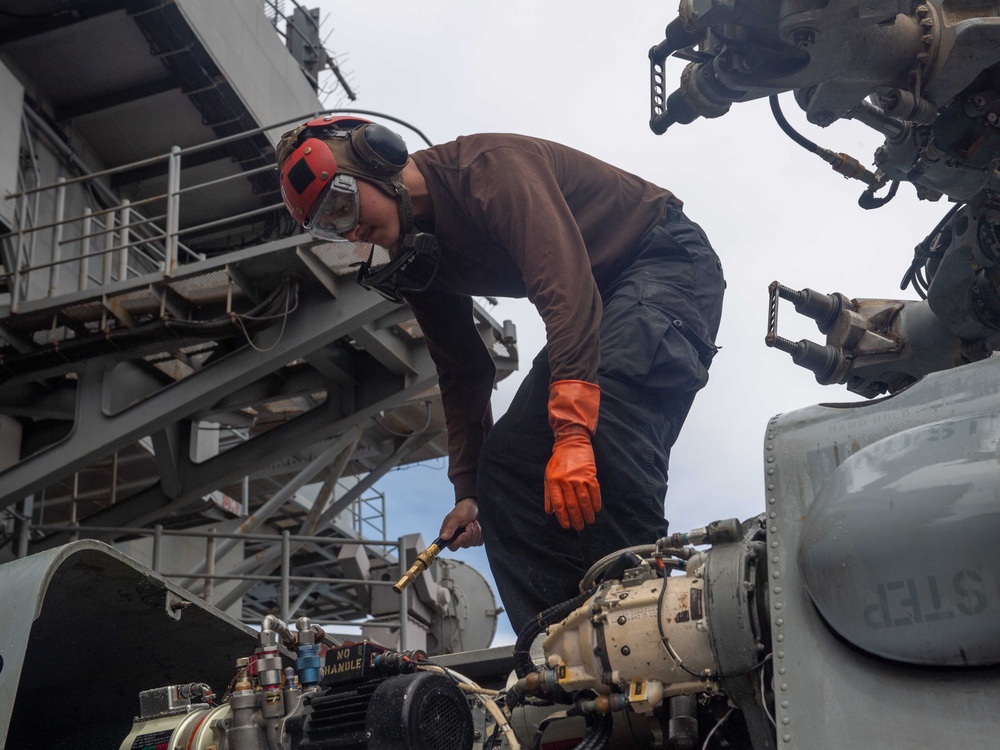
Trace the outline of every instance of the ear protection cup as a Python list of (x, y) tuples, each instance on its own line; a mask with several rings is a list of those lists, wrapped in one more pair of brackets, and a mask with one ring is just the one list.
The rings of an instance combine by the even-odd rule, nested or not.
[(406, 145), (400, 136), (388, 128), (378, 123), (369, 123), (353, 129), (350, 140), (355, 155), (359, 161), (377, 176), (388, 177), (401, 171), (408, 161), (408, 153)]
[[(368, 181), (397, 201), (404, 235), (412, 231), (412, 205), (400, 174), (409, 160), (407, 147), (401, 136), (385, 126), (360, 117), (348, 115), (327, 115), (313, 119), (282, 135), (275, 149), (285, 203), (294, 218), (303, 227), (323, 189), (338, 172)], [(323, 153), (323, 164), (316, 152)], [(310, 156), (309, 160), (302, 159), (302, 155)]]
[(377, 178), (388, 178), (400, 172), (408, 161), (408, 151), (405, 143), (399, 135), (384, 125), (357, 117), (328, 115), (307, 122), (297, 135), (298, 138), (312, 137), (331, 140), (346, 138), (350, 141), (350, 148), (359, 169), (359, 176), (369, 176)]

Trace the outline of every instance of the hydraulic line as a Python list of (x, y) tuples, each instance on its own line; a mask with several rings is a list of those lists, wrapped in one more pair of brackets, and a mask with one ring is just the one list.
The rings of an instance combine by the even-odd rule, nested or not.
[(647, 544), (628, 547), (609, 554), (603, 557), (592, 565), (581, 580), (580, 585), (580, 590), (585, 590), (592, 587), (597, 577), (613, 562), (625, 553), (631, 552), (641, 557), (645, 557), (656, 551), (656, 544)]
[(613, 726), (613, 714), (609, 713), (605, 714), (599, 713), (594, 714), (587, 733), (581, 742), (576, 746), (575, 750), (604, 750), (608, 745), (612, 736)]
[(517, 638), (513, 654), (515, 671), (518, 677), (522, 678), (537, 669), (530, 656), (530, 648), (535, 639), (548, 625), (561, 619), (580, 606), (593, 594), (595, 589), (591, 588), (575, 597), (540, 613), (523, 627)]
[[(880, 172), (874, 173), (867, 169), (856, 159), (844, 153), (837, 153), (822, 147), (802, 135), (793, 128), (784, 116), (781, 110), (777, 95), (770, 95), (769, 100), (770, 108), (775, 119), (782, 131), (796, 143), (808, 151), (815, 154), (829, 164), (833, 170), (845, 177), (862, 181), (869, 186), (869, 191), (873, 192), (885, 184), (885, 176)], [(890, 199), (891, 195), (883, 199), (880, 204), (876, 198), (876, 205), (869, 205), (872, 201), (866, 199), (861, 207), (877, 207)], [(896, 191), (891, 190), (893, 196)]]
[(904, 290), (912, 284), (916, 292), (921, 299), (925, 299), (930, 280), (923, 277), (922, 272), (930, 256), (930, 247), (934, 240), (944, 227), (965, 204), (956, 202), (946, 213), (934, 228), (914, 250), (914, 258), (904, 275), (900, 283), (900, 289)]

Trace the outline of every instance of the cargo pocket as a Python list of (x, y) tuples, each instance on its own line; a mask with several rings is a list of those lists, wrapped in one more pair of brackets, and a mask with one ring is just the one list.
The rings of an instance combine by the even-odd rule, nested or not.
[(668, 309), (662, 300), (671, 298), (678, 304), (669, 306), (680, 308), (689, 307), (672, 285), (645, 281), (631, 281), (606, 304), (601, 329), (601, 373), (632, 385), (678, 395), (695, 392), (707, 384), (708, 374), (695, 345), (684, 334), (684, 326), (695, 332), (697, 323), (685, 321), (681, 315)]

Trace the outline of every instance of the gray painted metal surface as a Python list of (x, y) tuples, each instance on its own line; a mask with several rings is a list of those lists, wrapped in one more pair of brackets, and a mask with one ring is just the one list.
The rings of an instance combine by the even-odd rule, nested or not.
[[(765, 475), (771, 623), (774, 660), (775, 717), (778, 748), (938, 748), (960, 743), (963, 748), (996, 748), (995, 715), (1000, 699), (1000, 668), (918, 668), (888, 661), (846, 644), (824, 623), (809, 596), (798, 562), (801, 537), (818, 497), (827, 492), (837, 495), (838, 469), (848, 461), (862, 462), (865, 451), (889, 445), (914, 429), (929, 438), (936, 424), (973, 418), (991, 423), (1000, 410), (1000, 361), (994, 359), (928, 376), (907, 390), (880, 401), (838, 406), (818, 405), (773, 418), (768, 425), (765, 442)], [(880, 543), (888, 549), (904, 550), (911, 542), (904, 536), (907, 523), (919, 533), (905, 559), (914, 563), (931, 550), (920, 549), (934, 529), (919, 530), (919, 517), (866, 540), (869, 545)], [(878, 602), (878, 584), (892, 590), (898, 606), (907, 595), (896, 583), (922, 574), (918, 565), (907, 575), (904, 561), (888, 561), (880, 578), (859, 606)], [(900, 620), (889, 635), (910, 643), (935, 637), (936, 621)], [(879, 559), (879, 551), (854, 549), (844, 535), (828, 543), (842, 545), (841, 563), (846, 566)], [(943, 537), (938, 543), (952, 552), (962, 541)], [(988, 590), (990, 608), (995, 608), (996, 588)]]
[[(274, 123), (290, 116), (318, 111), (322, 107), (295, 59), (291, 56), (265, 15), (261, 0), (175, 0), (178, 8), (215, 62), (223, 72), (242, 102), (259, 123)], [(267, 133), (272, 143), (280, 137), (281, 128)]]
[(3, 565), (0, 570), (0, 655), (0, 748), (118, 747), (139, 707), (138, 693), (152, 686), (204, 681), (221, 695), (235, 671), (235, 659), (252, 654), (258, 642), (254, 632), (110, 547), (94, 541), (81, 541)]
[(820, 491), (803, 525), (798, 562), (809, 593), (826, 620), (848, 641), (870, 653), (906, 663), (957, 667), (1000, 663), (1000, 603), (996, 578), (1000, 565), (996, 541), (1000, 536), (1000, 505), (997, 501), (1000, 484), (1000, 414), (993, 413), (951, 418), (905, 430), (871, 444), (842, 463)]

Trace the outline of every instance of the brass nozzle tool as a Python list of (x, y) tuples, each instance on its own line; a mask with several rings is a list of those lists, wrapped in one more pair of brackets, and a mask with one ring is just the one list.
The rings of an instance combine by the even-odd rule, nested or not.
[(462, 526), (454, 532), (452, 536), (447, 539), (440, 537), (436, 538), (427, 548), (418, 554), (413, 564), (393, 587), (395, 593), (400, 593), (411, 584), (423, 572), (429, 568), (431, 564), (445, 547), (464, 532), (466, 527)]

